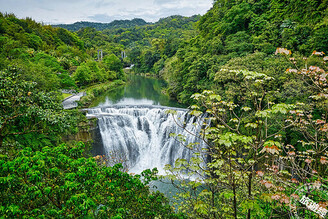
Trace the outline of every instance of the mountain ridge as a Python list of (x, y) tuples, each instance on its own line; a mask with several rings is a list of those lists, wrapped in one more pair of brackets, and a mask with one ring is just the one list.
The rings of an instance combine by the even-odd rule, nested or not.
[(129, 19), (123, 20), (115, 20), (111, 22), (107, 23), (96, 22), (84, 21), (79, 21), (72, 24), (62, 24), (52, 25), (50, 26), (56, 27), (60, 27), (66, 29), (70, 31), (77, 31), (83, 28), (89, 27), (93, 27), (100, 31), (107, 29), (122, 28), (130, 28), (136, 26), (142, 26), (150, 24), (152, 24), (151, 22), (147, 22), (144, 20), (140, 18), (133, 18), (135, 19), (127, 20)]
[(88, 28), (89, 27), (94, 28), (98, 31), (109, 30), (124, 28), (129, 28), (140, 27), (150, 25), (162, 24), (166, 22), (169, 22), (174, 19), (183, 19), (198, 20), (200, 17), (200, 15), (185, 16), (179, 15), (171, 15), (171, 16), (160, 18), (158, 21), (154, 22), (147, 22), (143, 19), (141, 18), (136, 18), (129, 20), (128, 19), (122, 20), (115, 20), (111, 22), (107, 23), (96, 22), (86, 21), (79, 21), (72, 24), (62, 24), (50, 25), (53, 27), (60, 27), (68, 30), (74, 32), (78, 31), (84, 28)]

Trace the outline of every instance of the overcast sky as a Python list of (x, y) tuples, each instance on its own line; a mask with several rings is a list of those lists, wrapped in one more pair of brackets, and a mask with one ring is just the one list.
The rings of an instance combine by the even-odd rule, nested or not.
[(0, 0), (0, 12), (14, 13), (19, 18), (23, 18), (30, 17), (35, 20), (47, 24), (68, 24), (80, 21), (87, 21), (108, 23), (114, 20), (123, 19), (141, 18), (149, 22), (155, 22), (159, 20), (159, 18), (167, 17), (171, 15), (178, 15), (189, 16), (197, 14), (203, 15), (205, 13), (212, 7), (213, 0)]

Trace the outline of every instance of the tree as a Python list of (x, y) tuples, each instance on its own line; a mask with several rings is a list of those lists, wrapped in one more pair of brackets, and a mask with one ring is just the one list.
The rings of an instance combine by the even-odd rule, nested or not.
[[(296, 208), (296, 204), (301, 198), (296, 194), (290, 195), (297, 189), (303, 186), (307, 186), (312, 183), (320, 188), (321, 185), (327, 186), (328, 182), (327, 173), (328, 175), (327, 131), (328, 133), (327, 114), (328, 110), (327, 105), (327, 75), (326, 66), (319, 67), (317, 66), (301, 67), (304, 60), (309, 60), (306, 57), (299, 61), (292, 56), (289, 60), (294, 63), (295, 68), (286, 70), (286, 74), (292, 74), (304, 81), (307, 89), (310, 93), (308, 97), (309, 101), (305, 104), (300, 102), (295, 104), (295, 108), (288, 111), (285, 122), (293, 127), (290, 132), (298, 134), (297, 138), (292, 141), (285, 141), (275, 154), (264, 148), (268, 160), (275, 161), (271, 163), (267, 163), (267, 171), (261, 174), (261, 181), (267, 188), (266, 192), (271, 199), (278, 203), (291, 204), (291, 207)], [(310, 193), (306, 195), (315, 200), (324, 210), (328, 205), (327, 196), (314, 195)], [(318, 216), (310, 211), (302, 210), (298, 213), (300, 217), (309, 218)], [(313, 55), (322, 55), (322, 52), (313, 51)], [(321, 65), (326, 63), (319, 62)], [(328, 58), (324, 57), (323, 61)], [(287, 59), (288, 57), (284, 54)]]
[(0, 155), (0, 166), (1, 170), (0, 177), (0, 214), (5, 217), (11, 218), (15, 217), (66, 218), (134, 218), (138, 217), (147, 218), (184, 218), (174, 213), (167, 200), (160, 192), (151, 192), (148, 186), (150, 181), (154, 180), (156, 171), (145, 170), (141, 175), (132, 175), (128, 173), (119, 171), (123, 167), (120, 163), (111, 167), (98, 163), (103, 163), (97, 158), (88, 158), (84, 157), (85, 147), (83, 143), (78, 143), (74, 146), (62, 145), (52, 148), (48, 147), (44, 147), (39, 151), (34, 151), (28, 147), (20, 151), (15, 157), (11, 157), (4, 155)]
[(90, 69), (91, 73), (91, 81), (94, 82), (104, 82), (107, 78), (105, 72), (101, 69), (99, 68), (98, 63), (98, 62), (92, 60), (88, 60), (86, 63), (87, 67)]
[(107, 56), (103, 59), (103, 62), (107, 71), (113, 71), (117, 73), (117, 75), (118, 79), (125, 80), (126, 78), (126, 77), (123, 70), (123, 65), (121, 61), (116, 55), (112, 54), (111, 54)]
[(81, 65), (77, 67), (76, 71), (74, 72), (72, 76), (73, 78), (79, 86), (81, 86), (86, 85), (90, 83), (92, 79), (91, 71), (87, 65), (85, 64), (87, 63), (82, 63)]
[[(18, 139), (29, 134), (33, 134), (36, 139), (37, 134), (49, 139), (60, 134), (67, 133), (71, 130), (76, 129), (77, 118), (70, 116), (70, 113), (63, 111), (61, 104), (54, 93), (45, 93), (36, 89), (36, 83), (25, 81), (20, 78), (19, 70), (13, 68), (0, 72), (0, 147), (2, 151), (4, 146), (14, 144)], [(3, 145), (4, 141), (8, 144)]]

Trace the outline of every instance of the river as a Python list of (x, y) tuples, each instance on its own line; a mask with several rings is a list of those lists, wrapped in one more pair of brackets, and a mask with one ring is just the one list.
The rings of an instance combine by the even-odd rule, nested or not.
[(125, 86), (118, 87), (116, 90), (110, 91), (102, 95), (95, 99), (91, 105), (91, 107), (99, 107), (119, 105), (142, 105), (160, 106), (177, 107), (182, 108), (186, 107), (171, 99), (166, 95), (162, 93), (163, 88), (166, 86), (165, 81), (162, 80), (135, 75), (130, 75), (129, 80)]

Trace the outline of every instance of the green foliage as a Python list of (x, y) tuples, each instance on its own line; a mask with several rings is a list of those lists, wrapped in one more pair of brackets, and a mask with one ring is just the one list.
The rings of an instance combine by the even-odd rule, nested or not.
[[(200, 92), (206, 89), (217, 89), (212, 79), (215, 73), (224, 65), (236, 58), (245, 57), (246, 61), (248, 56), (254, 57), (253, 53), (264, 53), (261, 59), (254, 61), (265, 64), (259, 72), (264, 72), (277, 71), (277, 67), (274, 64), (285, 69), (290, 68), (290, 64), (284, 61), (279, 63), (276, 57), (271, 57), (277, 47), (285, 47), (294, 51), (298, 51), (305, 55), (311, 54), (314, 50), (328, 52), (326, 39), (327, 21), (327, 1), (312, 1), (306, 2), (298, 0), (283, 1), (273, 0), (249, 1), (229, 1), (219, 0), (214, 2), (213, 7), (203, 16), (202, 16), (197, 24), (199, 34), (190, 40), (188, 38), (184, 43), (180, 43), (178, 51), (175, 55), (174, 67), (168, 65), (173, 64), (170, 60), (166, 62), (163, 72), (165, 72), (164, 78), (170, 78), (170, 81), (168, 90), (171, 96), (177, 98), (180, 102), (190, 103), (190, 96), (195, 92)], [(199, 65), (205, 66), (201, 69), (194, 67)], [(166, 72), (165, 68), (174, 69)]]
[(110, 42), (104, 43), (111, 40), (93, 30), (85, 30), (82, 35), (87, 42), (86, 46), (76, 33), (72, 33), (62, 28), (54, 28), (50, 26), (43, 26), (30, 19), (19, 19), (12, 15), (5, 14), (0, 18), (4, 33), (1, 36), (0, 57), (1, 55), (0, 69), (5, 69), (10, 65), (19, 67), (22, 71), (22, 79), (32, 81), (37, 83), (37, 88), (48, 91), (56, 91), (60, 89), (77, 89), (76, 85), (80, 86), (84, 86), (109, 80), (113, 80), (119, 78), (124, 80), (125, 77), (120, 59), (115, 59), (111, 66), (106, 66), (91, 60), (95, 59), (96, 49), (92, 46), (105, 46), (106, 50), (104, 52), (105, 57), (109, 54), (114, 53), (120, 55), (122, 50), (122, 46)]
[(79, 86), (81, 86), (89, 84), (91, 81), (91, 72), (87, 65), (84, 63), (77, 67), (77, 68), (73, 75), (73, 78)]
[(117, 75), (117, 79), (126, 80), (126, 78), (125, 74), (123, 70), (123, 66), (121, 61), (120, 60), (116, 55), (112, 54), (107, 56), (106, 56), (103, 61), (104, 66), (107, 71), (111, 72), (115, 72)]
[(60, 87), (64, 89), (67, 89), (76, 88), (75, 82), (72, 78), (67, 72), (62, 72), (64, 73), (60, 73), (58, 76), (60, 79)]
[(63, 41), (66, 45), (74, 46), (74, 45), (78, 47), (78, 48), (82, 50), (84, 49), (84, 45), (83, 41), (80, 40), (74, 33), (70, 32), (67, 30), (62, 28), (58, 28), (57, 30), (56, 28), (57, 35), (59, 39)]
[(119, 57), (124, 49), (124, 47), (123, 46), (119, 44), (114, 42), (112, 38), (114, 37), (109, 35), (104, 32), (97, 31), (95, 28), (83, 28), (77, 32), (77, 35), (85, 42), (86, 52), (88, 54), (93, 58), (96, 59), (98, 58), (98, 50), (102, 49), (104, 57), (111, 54), (114, 54)]
[(34, 137), (37, 143), (40, 137), (45, 139), (45, 144), (49, 144), (49, 142), (56, 143), (60, 134), (68, 133), (72, 130), (76, 129), (76, 123), (78, 118), (73, 117), (75, 111), (69, 112), (64, 112), (61, 105), (60, 100), (55, 93), (46, 93), (35, 88), (36, 84), (32, 82), (25, 81), (20, 78), (19, 72), (15, 69), (11, 69), (0, 72), (0, 121), (0, 146), (2, 151), (4, 151), (17, 143), (21, 144), (25, 141), (32, 142)]
[[(265, 218), (276, 217), (290, 213), (290, 204), (296, 190), (306, 183), (314, 183), (320, 185), (327, 185), (327, 172), (328, 156), (326, 148), (327, 124), (327, 66), (321, 53), (316, 53), (310, 58), (291, 57), (291, 52), (280, 47), (276, 52), (280, 65), (272, 72), (265, 69), (268, 74), (247, 70), (239, 70), (243, 68), (263, 70), (263, 66), (275, 64), (272, 59), (263, 60), (259, 57), (267, 57), (262, 53), (257, 53), (244, 57), (231, 60), (215, 76), (215, 84), (220, 95), (213, 91), (208, 90), (192, 95), (198, 104), (191, 106), (191, 114), (200, 118), (205, 111), (212, 124), (207, 127), (202, 124), (202, 133), (199, 137), (207, 144), (206, 149), (195, 144), (186, 145), (193, 151), (195, 156), (190, 161), (182, 160), (177, 160), (174, 167), (167, 166), (166, 170), (171, 174), (166, 177), (171, 180), (180, 191), (177, 195), (176, 206), (178, 211), (186, 213), (190, 218), (248, 218), (260, 216)], [(315, 216), (313, 212), (300, 210), (299, 215), (306, 218)], [(282, 91), (275, 89), (282, 85), (289, 86), (290, 92)], [(327, 204), (326, 198), (319, 197), (317, 202)], [(293, 69), (281, 70), (289, 62)], [(309, 62), (318, 64), (322, 67), (314, 66), (306, 67)], [(296, 89), (305, 90), (302, 94), (295, 94)], [(176, 136), (178, 140), (183, 141), (184, 136)], [(181, 184), (173, 181), (181, 179)], [(298, 102), (303, 99), (307, 104)], [(286, 104), (287, 101), (295, 104)], [(291, 98), (290, 94), (296, 95)]]
[(113, 54), (110, 55), (105, 57), (103, 61), (104, 62), (97, 62), (92, 60), (88, 60), (84, 63), (81, 63), (81, 65), (77, 67), (75, 71), (72, 76), (73, 80), (74, 79), (78, 86), (84, 86), (89, 85), (93, 83), (100, 83), (108, 81), (111, 81), (115, 79), (125, 79), (125, 74), (123, 71), (122, 64), (120, 60)]
[(132, 218), (141, 216), (145, 218), (184, 218), (176, 215), (168, 204), (167, 200), (160, 192), (149, 192), (148, 183), (154, 179), (155, 169), (153, 171), (147, 170), (140, 175), (133, 176), (125, 172), (120, 172), (121, 164), (110, 167), (98, 164), (96, 159), (92, 158), (87, 158), (83, 156), (85, 148), (83, 143), (79, 143), (74, 146), (61, 145), (54, 148), (44, 147), (39, 151), (34, 151), (28, 147), (18, 152), (15, 157), (1, 156), (0, 161), (1, 170), (0, 177), (0, 214), (5, 217), (41, 217), (46, 218), (50, 217), (57, 218)]
[(65, 24), (55, 25), (53, 26), (60, 27), (61, 27), (71, 31), (77, 31), (86, 28), (94, 28), (99, 31), (102, 31), (106, 29), (112, 29), (127, 28), (131, 28), (135, 26), (140, 26), (147, 25), (148, 23), (142, 19), (138, 18), (134, 18), (136, 19), (128, 20), (116, 20), (110, 23), (104, 23), (84, 22), (77, 22), (73, 24)]
[(199, 19), (199, 16), (186, 17), (178, 16), (173, 16), (161, 19), (154, 24), (149, 24), (145, 26), (140, 26), (132, 28), (121, 28), (103, 31), (112, 38), (114, 42), (124, 45), (127, 57), (124, 61), (129, 65), (133, 64), (135, 73), (149, 73), (158, 76), (163, 67), (159, 69), (153, 66), (160, 60), (165, 61), (168, 57), (172, 57), (176, 52), (180, 43), (185, 39), (190, 38), (195, 32), (192, 25)]
[[(273, 137), (281, 133), (282, 128), (278, 125), (282, 120), (280, 115), (286, 114), (286, 110), (292, 107), (285, 104), (275, 105), (266, 109), (266, 105), (270, 99), (266, 86), (269, 81), (274, 79), (264, 74), (245, 70), (222, 70), (226, 75), (230, 73), (244, 82), (239, 84), (239, 88), (243, 94), (244, 99), (239, 99), (235, 102), (230, 101), (226, 101), (220, 96), (211, 91), (205, 91), (200, 94), (194, 94), (192, 97), (199, 103), (193, 106), (192, 115), (199, 116), (203, 113), (199, 110), (205, 110), (209, 117), (213, 126), (203, 129), (203, 136), (199, 137), (205, 140), (208, 146), (205, 150), (195, 145), (187, 146), (198, 152), (198, 156), (189, 162), (182, 163), (177, 161), (174, 169), (169, 167), (167, 169), (172, 175), (173, 179), (178, 179), (185, 170), (189, 170), (191, 176), (197, 176), (196, 180), (183, 180), (182, 189), (183, 192), (179, 194), (178, 199), (183, 204), (178, 208), (181, 212), (185, 212), (192, 218), (205, 218), (209, 215), (209, 218), (235, 218), (254, 215), (269, 216), (261, 207), (261, 203), (257, 195), (261, 190), (258, 184), (258, 180), (255, 176), (256, 169), (262, 164), (263, 158), (260, 153), (260, 149), (268, 143)], [(206, 164), (206, 168), (201, 166)], [(195, 191), (200, 191), (200, 193), (195, 193)]]

